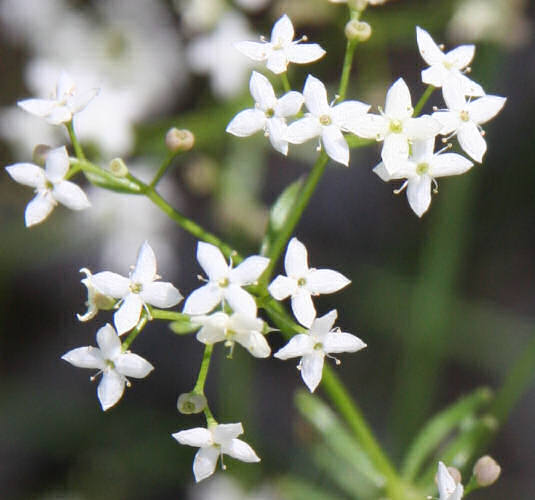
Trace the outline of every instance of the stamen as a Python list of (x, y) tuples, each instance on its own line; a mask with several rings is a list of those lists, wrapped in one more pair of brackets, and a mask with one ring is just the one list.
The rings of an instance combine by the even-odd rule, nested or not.
[(202, 275), (198, 274), (197, 277), (198, 280), (203, 282), (207, 282), (209, 281), (208, 279), (203, 277)]
[(438, 46), (441, 51), (444, 51), (445, 49), (445, 45), (443, 44), (439, 44)]
[(338, 366), (342, 365), (341, 364), (341, 361), (337, 358), (329, 354), (326, 354), (327, 357), (334, 360), (335, 364)]
[(263, 42), (267, 42), (267, 40), (265, 36), (261, 35), (260, 37), (260, 41)]
[(433, 188), (433, 194), (438, 194), (438, 183), (435, 178), (432, 178), (432, 182), (434, 187)]
[(400, 188), (394, 190), (393, 193), (397, 195), (401, 193), (406, 188), (408, 184), (408, 180), (406, 180), (402, 185)]
[(446, 147), (444, 147), (434, 154), (434, 156), (435, 156), (439, 155), (445, 151), (446, 151), (452, 148), (453, 146), (453, 144), (451, 143), (449, 143), (444, 146)]
[(225, 464), (224, 465), (223, 454), (222, 450), (220, 454), (221, 468), (222, 470), (226, 470), (227, 468)]

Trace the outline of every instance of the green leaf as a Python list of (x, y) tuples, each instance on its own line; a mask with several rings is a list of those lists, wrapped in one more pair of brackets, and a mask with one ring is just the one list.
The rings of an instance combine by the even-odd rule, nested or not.
[(174, 321), (169, 324), (170, 329), (175, 333), (179, 335), (183, 335), (192, 333), (196, 331), (200, 328), (200, 324), (194, 324), (188, 319)]
[(138, 185), (125, 178), (114, 177), (111, 173), (108, 175), (102, 175), (92, 172), (84, 171), (85, 176), (92, 184), (110, 190), (121, 193), (136, 194), (140, 194), (141, 190)]
[(473, 393), (462, 398), (430, 419), (413, 441), (405, 457), (401, 470), (402, 477), (410, 481), (415, 479), (424, 463), (431, 455), (436, 448), (457, 428), (466, 420), (474, 418), (476, 413), (489, 404), (492, 398), (492, 391), (487, 388), (478, 388)]
[(284, 226), (289, 214), (293, 207), (303, 185), (304, 179), (300, 178), (285, 188), (273, 205), (270, 211), (270, 213), (267, 231), (261, 246), (261, 255), (268, 255), (271, 247), (279, 232)]

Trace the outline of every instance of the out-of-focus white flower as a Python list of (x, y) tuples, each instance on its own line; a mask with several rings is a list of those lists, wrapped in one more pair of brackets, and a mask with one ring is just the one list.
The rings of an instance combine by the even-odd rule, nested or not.
[(93, 285), (102, 293), (121, 300), (121, 305), (113, 317), (119, 336), (135, 327), (140, 318), (142, 310), (147, 304), (162, 308), (169, 308), (179, 303), (183, 298), (179, 291), (170, 283), (156, 281), (161, 277), (156, 274), (156, 260), (153, 250), (145, 240), (139, 251), (136, 266), (128, 278), (112, 272), (106, 271), (98, 273), (92, 276)]
[(271, 295), (277, 300), (283, 300), (291, 296), (292, 311), (299, 322), (309, 328), (316, 317), (316, 311), (311, 296), (333, 293), (340, 290), (349, 284), (350, 280), (338, 272), (326, 269), (309, 268), (307, 250), (304, 244), (294, 237), (288, 244), (284, 263), (287, 276), (278, 275), (268, 287)]
[(235, 0), (235, 4), (247, 11), (252, 12), (256, 12), (264, 8), (269, 4), (271, 0)]
[(461, 500), (464, 490), (462, 483), (456, 483), (454, 479), (443, 462), (440, 461), (438, 465), (437, 483), (439, 494), (439, 500)]
[(437, 111), (432, 115), (442, 126), (441, 135), (456, 135), (462, 149), (473, 159), (481, 163), (487, 148), (481, 125), (493, 118), (502, 109), (507, 99), (503, 97), (487, 95), (473, 100), (466, 100), (461, 84), (456, 79), (447, 83), (443, 88), (443, 94), (448, 110)]
[(262, 332), (264, 323), (260, 318), (246, 316), (239, 313), (234, 313), (230, 316), (223, 312), (216, 312), (208, 316), (195, 316), (190, 319), (192, 323), (201, 325), (201, 328), (197, 334), (196, 339), (205, 344), (213, 344), (218, 342), (225, 341), (225, 346), (229, 347), (233, 350), (234, 342), (238, 343), (248, 350), (254, 356), (260, 358), (268, 357), (272, 352)]
[[(370, 5), (380, 5), (385, 3), (389, 0), (364, 0), (362, 1)], [(348, 0), (329, 0), (329, 2), (334, 3), (347, 3)]]
[(150, 363), (140, 356), (127, 351), (123, 353), (121, 342), (113, 327), (108, 324), (98, 330), (96, 338), (99, 349), (91, 346), (76, 348), (63, 355), (62, 359), (77, 367), (93, 369), (98, 369), (102, 377), (97, 390), (98, 399), (104, 411), (115, 405), (120, 399), (124, 392), (125, 385), (130, 386), (127, 377), (140, 378), (146, 377), (154, 368)]
[(475, 52), (475, 45), (462, 45), (450, 51), (445, 54), (441, 49), (434, 41), (428, 32), (416, 26), (418, 48), (422, 57), (430, 67), (422, 71), (422, 81), (427, 84), (437, 87), (442, 87), (445, 83), (454, 79), (459, 81), (463, 89), (464, 94), (468, 96), (481, 96), (485, 94), (483, 88), (478, 84), (466, 76), (462, 71), (466, 69), (473, 59)]
[(46, 219), (58, 202), (73, 210), (81, 210), (92, 206), (84, 192), (75, 184), (64, 179), (69, 169), (69, 159), (65, 146), (49, 151), (45, 163), (45, 169), (30, 163), (19, 163), (6, 167), (8, 174), (17, 182), (34, 188), (37, 194), (33, 200), (27, 205), (25, 213), (25, 225), (29, 227), (39, 223)]
[(321, 380), (324, 361), (324, 357), (334, 353), (349, 352), (355, 352), (366, 347), (365, 343), (354, 335), (333, 328), (337, 315), (337, 311), (333, 310), (323, 316), (315, 319), (307, 333), (295, 335), (286, 345), (273, 355), (278, 358), (284, 360), (296, 357), (301, 357), (298, 367), (302, 377), (310, 392), (314, 392)]
[(345, 101), (333, 106), (329, 104), (325, 87), (323, 83), (312, 75), (308, 75), (303, 92), (307, 108), (309, 112), (301, 119), (294, 122), (288, 126), (287, 138), (289, 143), (300, 144), (316, 137), (321, 137), (321, 141), (328, 156), (335, 161), (348, 167), (349, 161), (349, 147), (341, 131), (351, 131), (357, 128), (359, 123), (371, 106), (358, 101)]
[(259, 131), (264, 130), (274, 148), (286, 156), (288, 150), (288, 142), (286, 138), (287, 127), (286, 118), (298, 114), (305, 98), (299, 92), (291, 91), (283, 95), (280, 99), (276, 98), (272, 85), (266, 77), (257, 72), (253, 71), (250, 81), (250, 88), (251, 94), (255, 100), (255, 107), (238, 113), (228, 125), (226, 131), (239, 137), (247, 137)]
[(275, 24), (272, 30), (270, 42), (265, 41), (259, 42), (242, 41), (235, 44), (236, 48), (245, 55), (255, 61), (267, 61), (266, 65), (269, 70), (276, 74), (280, 74), (285, 72), (289, 63), (307, 64), (315, 61), (321, 58), (326, 52), (317, 44), (299, 43), (307, 37), (294, 41), (293, 40), (295, 33), (292, 23), (287, 15), (283, 15)]
[(220, 456), (227, 455), (245, 462), (259, 462), (260, 459), (249, 445), (236, 437), (244, 433), (243, 428), (241, 423), (234, 423), (230, 424), (219, 424), (205, 428), (195, 428), (177, 432), (171, 435), (181, 444), (200, 448), (195, 456), (193, 464), (193, 470), (196, 482), (201, 481), (214, 473), (217, 462)]
[(186, 300), (183, 313), (193, 315), (207, 314), (223, 301), (227, 302), (234, 311), (255, 318), (257, 313), (257, 308), (254, 298), (246, 291), (242, 287), (256, 282), (269, 263), (269, 259), (257, 255), (248, 257), (235, 268), (228, 264), (220, 250), (214, 245), (204, 242), (199, 242), (197, 249), (197, 260), (207, 275), (209, 280), (205, 285), (192, 292)]
[(274, 487), (269, 484), (259, 486), (255, 486), (251, 491), (244, 491), (238, 482), (229, 475), (218, 475), (209, 481), (199, 485), (195, 485), (190, 491), (188, 495), (188, 500), (283, 500), (276, 492)]
[(412, 151), (408, 160), (400, 161), (395, 172), (390, 175), (382, 162), (374, 168), (374, 172), (385, 182), (400, 179), (406, 179), (401, 188), (394, 192), (400, 193), (403, 189), (407, 188), (407, 198), (413, 211), (420, 217), (426, 212), (431, 202), (432, 183), (436, 184), (435, 178), (462, 174), (470, 169), (474, 165), (471, 161), (456, 153), (434, 153), (435, 138), (423, 141), (414, 141), (412, 145)]
[(203, 32), (213, 28), (226, 10), (227, 6), (225, 0), (172, 0), (176, 10), (179, 13), (182, 25), (188, 30), (192, 32)]

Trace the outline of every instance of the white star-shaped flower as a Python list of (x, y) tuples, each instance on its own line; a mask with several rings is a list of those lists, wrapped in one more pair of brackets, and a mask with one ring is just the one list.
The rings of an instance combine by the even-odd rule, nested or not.
[(230, 424), (219, 424), (205, 428), (195, 428), (177, 432), (171, 435), (181, 444), (200, 448), (195, 456), (193, 464), (193, 470), (196, 482), (199, 482), (213, 474), (219, 458), (221, 456), (222, 464), (222, 468), (225, 469), (223, 462), (223, 455), (228, 455), (244, 462), (259, 462), (260, 459), (249, 445), (236, 437), (244, 433), (243, 428), (241, 423), (234, 423)]
[(412, 145), (412, 153), (408, 160), (400, 161), (394, 173), (390, 174), (382, 162), (374, 168), (374, 172), (385, 182), (400, 179), (406, 179), (401, 188), (396, 190), (396, 194), (406, 188), (408, 201), (413, 211), (420, 217), (427, 211), (431, 202), (432, 183), (436, 183), (435, 178), (462, 174), (472, 167), (473, 163), (459, 154), (451, 153), (434, 152), (435, 138), (422, 141), (415, 141)]
[(413, 109), (409, 90), (404, 80), (400, 77), (390, 88), (387, 93), (384, 112), (380, 110), (382, 115), (366, 114), (351, 127), (350, 131), (363, 138), (374, 139), (378, 141), (384, 141), (381, 156), (389, 172), (393, 173), (394, 166), (401, 159), (407, 159), (409, 155), (409, 145), (411, 141), (433, 138), (439, 133), (441, 126), (439, 122), (430, 116), (426, 115), (413, 119)]
[(280, 99), (276, 98), (272, 85), (266, 77), (253, 70), (249, 85), (251, 94), (255, 100), (255, 108), (247, 109), (237, 114), (228, 125), (226, 131), (238, 137), (247, 137), (263, 129), (275, 149), (286, 156), (288, 151), (288, 142), (286, 138), (287, 125), (286, 118), (297, 114), (301, 108), (304, 98), (299, 92), (291, 91), (283, 95)]
[(58, 202), (73, 210), (81, 210), (90, 207), (91, 205), (84, 192), (75, 184), (64, 179), (69, 169), (69, 158), (65, 146), (48, 151), (45, 162), (45, 169), (30, 163), (19, 163), (6, 167), (8, 174), (17, 182), (34, 188), (37, 194), (27, 206), (25, 212), (25, 225), (29, 227), (39, 223), (46, 219)]
[(196, 316), (191, 318), (191, 323), (202, 325), (196, 337), (201, 342), (205, 344), (214, 344), (218, 342), (225, 341), (225, 345), (233, 349), (234, 341), (240, 344), (254, 356), (260, 358), (266, 358), (271, 354), (271, 350), (262, 332), (264, 323), (261, 319), (244, 315), (240, 313), (234, 313), (231, 315), (219, 311), (207, 316)]
[(118, 310), (114, 315), (114, 320), (119, 336), (135, 327), (140, 318), (142, 310), (147, 304), (162, 308), (169, 308), (179, 303), (183, 298), (179, 291), (169, 282), (155, 281), (161, 277), (156, 274), (156, 257), (150, 245), (145, 241), (139, 251), (135, 267), (128, 278), (112, 272), (107, 271), (98, 273), (92, 276), (93, 285), (102, 293), (121, 300), (121, 304)]
[(466, 100), (461, 84), (457, 80), (452, 80), (443, 87), (443, 97), (449, 110), (437, 110), (432, 116), (442, 125), (441, 134), (451, 136), (456, 135), (462, 149), (473, 159), (481, 163), (486, 150), (487, 146), (481, 126), (498, 114), (506, 102), (506, 98), (498, 96), (488, 95), (472, 100)]
[(323, 83), (312, 75), (308, 75), (303, 92), (306, 105), (309, 112), (301, 119), (294, 122), (288, 126), (287, 137), (289, 143), (300, 144), (315, 137), (321, 137), (321, 141), (328, 156), (335, 161), (348, 167), (349, 161), (349, 147), (341, 131), (349, 131), (357, 128), (357, 124), (366, 114), (370, 106), (358, 101), (345, 101), (333, 106), (329, 104), (325, 87)]
[(441, 87), (452, 79), (458, 80), (462, 87), (465, 96), (481, 96), (485, 94), (483, 88), (478, 84), (467, 77), (462, 71), (467, 68), (474, 56), (475, 52), (475, 45), (462, 45), (450, 51), (445, 54), (441, 49), (434, 41), (428, 32), (419, 27), (416, 27), (417, 35), (417, 43), (421, 56), (430, 67), (422, 71), (422, 81), (427, 84), (437, 87)]
[(294, 237), (289, 242), (285, 256), (284, 264), (287, 276), (280, 275), (275, 278), (268, 288), (271, 295), (277, 300), (283, 300), (290, 296), (293, 313), (299, 322), (309, 328), (316, 317), (316, 311), (312, 300), (312, 296), (337, 292), (349, 284), (350, 280), (340, 273), (332, 270), (309, 268), (307, 250), (304, 244)]
[(69, 75), (63, 71), (60, 75), (56, 87), (55, 98), (49, 99), (30, 99), (19, 101), (18, 106), (31, 114), (45, 118), (47, 122), (53, 125), (70, 122), (75, 114), (83, 110), (94, 97), (98, 93), (98, 89), (91, 89), (81, 93), (77, 92), (75, 83)]
[(302, 41), (306, 41), (306, 37), (295, 41), (293, 39), (295, 34), (293, 24), (287, 15), (284, 15), (274, 24), (271, 35), (271, 40), (259, 42), (244, 41), (236, 43), (235, 47), (245, 55), (255, 61), (267, 61), (266, 65), (269, 70), (276, 74), (280, 74), (285, 72), (289, 63), (305, 64), (310, 63), (319, 59), (326, 53), (318, 44), (299, 43)]
[(464, 490), (462, 483), (457, 484), (445, 465), (440, 461), (438, 465), (437, 483), (439, 494), (439, 500), (461, 500)]
[(324, 361), (324, 357), (334, 353), (349, 352), (355, 352), (366, 347), (365, 343), (354, 335), (333, 328), (337, 315), (337, 311), (333, 310), (323, 316), (315, 319), (307, 333), (296, 335), (273, 356), (283, 360), (296, 357), (302, 357), (298, 366), (302, 377), (310, 392), (314, 392), (321, 380)]
[(207, 275), (209, 280), (205, 285), (192, 292), (186, 300), (183, 313), (193, 315), (201, 315), (210, 312), (221, 302), (226, 301), (234, 311), (244, 314), (250, 317), (256, 317), (257, 307), (254, 298), (241, 287), (255, 283), (264, 271), (269, 263), (269, 259), (261, 256), (251, 256), (246, 259), (235, 268), (228, 264), (220, 250), (214, 245), (199, 241), (197, 249), (197, 260)]
[[(62, 356), (64, 360), (77, 367), (100, 370), (97, 374), (102, 374), (102, 378), (98, 386), (97, 392), (98, 398), (104, 411), (115, 405), (120, 399), (124, 392), (125, 385), (130, 386), (127, 377), (140, 378), (146, 377), (154, 368), (150, 363), (140, 356), (127, 351), (123, 353), (120, 339), (113, 327), (108, 324), (98, 330), (96, 337), (98, 348), (90, 346), (73, 349)], [(95, 379), (96, 375), (90, 378)]]

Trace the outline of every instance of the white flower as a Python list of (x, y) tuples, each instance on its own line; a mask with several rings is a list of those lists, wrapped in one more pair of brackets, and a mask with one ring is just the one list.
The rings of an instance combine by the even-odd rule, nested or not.
[[(218, 424), (207, 428), (196, 428), (180, 431), (171, 435), (181, 444), (200, 448), (195, 456), (193, 464), (193, 470), (196, 482), (199, 482), (213, 474), (220, 455), (222, 460), (224, 454), (245, 462), (259, 462), (260, 459), (249, 445), (236, 437), (244, 433), (243, 428), (241, 423), (233, 423), (231, 424)], [(222, 461), (223, 470), (225, 468)]]
[(358, 101), (346, 101), (334, 106), (328, 105), (327, 94), (324, 84), (318, 79), (309, 74), (306, 80), (303, 92), (306, 105), (309, 111), (303, 118), (294, 122), (288, 126), (287, 138), (289, 143), (300, 144), (315, 137), (321, 137), (321, 141), (328, 156), (335, 161), (348, 167), (349, 161), (349, 147), (341, 131), (353, 130), (365, 115), (371, 106)]
[(307, 250), (304, 244), (294, 237), (289, 242), (285, 256), (284, 264), (287, 276), (278, 275), (268, 288), (271, 295), (277, 300), (283, 300), (290, 296), (293, 312), (298, 321), (309, 328), (316, 317), (316, 311), (311, 296), (333, 293), (340, 290), (349, 284), (350, 280), (338, 272), (326, 269), (309, 268)]
[(412, 153), (408, 160), (403, 160), (398, 163), (395, 171), (391, 175), (382, 162), (374, 168), (374, 172), (384, 181), (400, 179), (407, 179), (400, 189), (396, 190), (396, 195), (407, 187), (407, 198), (413, 211), (420, 217), (428, 210), (431, 200), (432, 183), (436, 184), (435, 178), (462, 174), (472, 167), (473, 163), (459, 154), (453, 153), (433, 153), (435, 138), (422, 141), (415, 141), (412, 145)]
[(464, 490), (463, 485), (460, 483), (457, 484), (454, 479), (449, 472), (447, 468), (441, 460), (438, 465), (437, 482), (439, 494), (439, 500), (461, 500)]
[(301, 41), (306, 41), (306, 36), (293, 42), (294, 34), (294, 29), (291, 21), (287, 15), (283, 15), (274, 25), (272, 31), (270, 41), (255, 42), (245, 41), (239, 42), (235, 44), (236, 48), (245, 55), (255, 61), (267, 61), (266, 65), (269, 70), (276, 74), (280, 74), (285, 72), (289, 63), (307, 64), (317, 60), (323, 56), (326, 52), (317, 44), (300, 44)]
[(19, 163), (6, 167), (7, 172), (17, 182), (34, 188), (37, 194), (27, 206), (25, 212), (25, 223), (27, 227), (40, 223), (49, 215), (58, 202), (73, 210), (79, 210), (86, 209), (91, 205), (84, 192), (75, 184), (64, 179), (69, 169), (69, 159), (66, 148), (63, 146), (49, 151), (45, 161), (45, 169), (30, 163)]
[(286, 118), (297, 114), (302, 106), (304, 98), (299, 92), (291, 91), (287, 93), (279, 99), (276, 98), (272, 85), (266, 77), (257, 72), (253, 71), (250, 81), (250, 88), (251, 94), (255, 100), (255, 108), (247, 109), (237, 114), (228, 125), (226, 131), (239, 137), (244, 137), (252, 135), (260, 130), (264, 130), (274, 148), (286, 156), (288, 150), (288, 142), (286, 138), (287, 125)]
[(333, 310), (325, 315), (314, 320), (308, 332), (304, 334), (297, 334), (273, 356), (283, 360), (295, 357), (301, 357), (298, 368), (301, 372), (303, 380), (311, 392), (315, 390), (321, 380), (324, 361), (324, 357), (333, 353), (354, 352), (366, 347), (366, 344), (354, 335), (332, 328), (337, 317), (337, 311)]
[(255, 283), (269, 263), (269, 259), (261, 256), (250, 256), (235, 268), (228, 264), (220, 250), (214, 245), (199, 241), (197, 249), (197, 260), (207, 275), (209, 280), (205, 285), (192, 292), (186, 300), (183, 313), (193, 315), (201, 315), (211, 311), (223, 301), (227, 301), (233, 311), (245, 314), (250, 317), (256, 317), (257, 307), (254, 298), (246, 291), (240, 287)]
[(56, 85), (56, 89), (55, 98), (49, 99), (29, 99), (17, 102), (18, 106), (31, 114), (45, 118), (48, 123), (55, 125), (70, 122), (75, 114), (85, 108), (98, 92), (98, 89), (93, 89), (80, 93), (76, 92), (76, 86), (73, 80), (66, 72), (62, 71)]
[(443, 87), (443, 85), (452, 79), (458, 80), (462, 87), (465, 96), (483, 96), (485, 93), (481, 86), (464, 75), (462, 70), (467, 68), (474, 56), (475, 52), (475, 45), (462, 45), (444, 54), (440, 47), (436, 44), (428, 32), (419, 27), (416, 27), (417, 35), (417, 43), (421, 56), (430, 67), (422, 71), (422, 81), (427, 84), (437, 87)]
[(201, 342), (205, 344), (213, 344), (221, 341), (225, 341), (225, 345), (233, 349), (234, 341), (240, 344), (254, 356), (259, 358), (263, 358), (267, 357), (271, 354), (271, 350), (262, 332), (264, 324), (262, 320), (255, 317), (251, 317), (238, 313), (234, 313), (230, 316), (223, 312), (218, 311), (208, 316), (198, 316), (190, 318), (192, 323), (203, 325), (195, 337)]
[(153, 250), (145, 240), (139, 251), (135, 267), (128, 278), (115, 273), (106, 271), (95, 274), (92, 278), (93, 284), (101, 293), (121, 300), (121, 304), (118, 310), (114, 315), (114, 320), (119, 336), (135, 327), (140, 318), (142, 310), (147, 304), (162, 308), (169, 308), (179, 303), (183, 298), (179, 291), (169, 282), (156, 282), (161, 277), (156, 274), (156, 259)]
[(480, 126), (494, 117), (502, 109), (507, 99), (503, 97), (488, 95), (472, 100), (466, 100), (461, 86), (458, 81), (453, 80), (443, 87), (443, 94), (448, 110), (435, 112), (432, 116), (442, 125), (441, 135), (457, 135), (460, 146), (471, 158), (481, 163), (487, 149), (487, 145)]
[(389, 172), (393, 172), (391, 165), (402, 159), (407, 159), (409, 154), (409, 143), (415, 140), (428, 139), (434, 137), (439, 133), (441, 125), (438, 121), (427, 115), (413, 119), (413, 109), (409, 90), (404, 80), (400, 77), (390, 88), (387, 93), (384, 113), (381, 109), (381, 115), (368, 114), (363, 116), (349, 131), (363, 138), (375, 139), (384, 142), (381, 154), (383, 160)]
[(82, 279), (81, 282), (87, 289), (88, 299), (86, 303), (88, 309), (84, 315), (77, 314), (78, 320), (82, 322), (88, 321), (97, 315), (97, 314), (100, 309), (107, 310), (112, 309), (116, 301), (111, 297), (101, 293), (93, 283), (93, 276), (89, 269), (83, 268), (79, 271), (85, 274), (86, 278)]
[(63, 355), (62, 359), (77, 367), (100, 370), (97, 374), (103, 373), (97, 390), (97, 394), (103, 410), (105, 411), (116, 404), (123, 395), (125, 385), (130, 386), (127, 377), (140, 378), (146, 377), (154, 368), (148, 361), (141, 357), (128, 351), (123, 352), (121, 342), (113, 327), (108, 324), (98, 330), (96, 338), (99, 349), (91, 346), (76, 348)]

